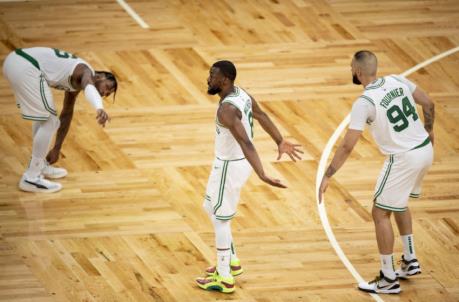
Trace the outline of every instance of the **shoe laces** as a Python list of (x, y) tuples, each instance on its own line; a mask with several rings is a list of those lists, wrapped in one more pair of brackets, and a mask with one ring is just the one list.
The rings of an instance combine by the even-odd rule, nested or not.
[(382, 279), (381, 276), (376, 276), (374, 280), (370, 281), (369, 284), (377, 283)]
[(215, 272), (211, 275), (207, 277), (209, 278), (213, 281), (218, 281), (218, 277), (219, 277), (217, 270), (215, 270)]

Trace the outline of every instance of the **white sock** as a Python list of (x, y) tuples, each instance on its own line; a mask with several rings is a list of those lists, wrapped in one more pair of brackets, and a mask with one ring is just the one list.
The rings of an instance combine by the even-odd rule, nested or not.
[(408, 261), (416, 258), (414, 247), (414, 243), (413, 234), (408, 234), (410, 235), (402, 235), (401, 237), (403, 245), (403, 249), (404, 259)]
[(384, 276), (392, 280), (396, 278), (393, 262), (393, 254), (386, 255), (380, 254), (381, 265)]
[(215, 236), (217, 252), (217, 270), (220, 276), (225, 277), (231, 277), (230, 270), (231, 248), (231, 231), (229, 221), (222, 220), (218, 220), (215, 216), (212, 216), (212, 221), (214, 225), (215, 232)]
[(217, 270), (220, 276), (225, 277), (231, 277), (230, 269), (230, 265), (231, 253), (230, 249), (222, 250), (218, 249), (217, 252)]

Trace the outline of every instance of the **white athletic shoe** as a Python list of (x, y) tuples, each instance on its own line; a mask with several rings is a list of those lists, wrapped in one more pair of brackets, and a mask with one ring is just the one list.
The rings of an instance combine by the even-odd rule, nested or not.
[(400, 261), (400, 265), (401, 263), (400, 269), (396, 270), (396, 276), (399, 278), (404, 279), (408, 279), (408, 278), (417, 274), (420, 274), (421, 272), (420, 266), (418, 260), (414, 258), (413, 260), (408, 261), (404, 259), (404, 255), (402, 255), (402, 259)]
[(358, 288), (363, 291), (372, 293), (393, 294), (397, 294), (401, 292), (400, 284), (397, 278), (393, 280), (388, 278), (384, 275), (382, 271), (380, 271), (380, 275), (373, 280), (369, 282), (363, 282), (359, 283)]
[(45, 162), (45, 167), (43, 168), (42, 173), (46, 178), (55, 179), (64, 177), (68, 174), (66, 169), (62, 168), (54, 167)]
[(56, 192), (62, 189), (62, 185), (61, 184), (56, 182), (52, 182), (43, 178), (43, 176), (40, 176), (35, 179), (27, 179), (25, 175), (21, 178), (21, 179), (19, 183), (19, 188), (23, 191), (29, 192), (48, 193)]

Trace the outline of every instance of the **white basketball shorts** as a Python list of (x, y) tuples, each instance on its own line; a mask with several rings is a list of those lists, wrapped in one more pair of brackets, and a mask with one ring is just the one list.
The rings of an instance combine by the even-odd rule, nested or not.
[(389, 155), (385, 162), (378, 179), (376, 185), (374, 198), (375, 206), (379, 208), (391, 211), (401, 212), (407, 210), (408, 201), (409, 197), (418, 198), (421, 192), (421, 184), (424, 176), (427, 172), (433, 161), (433, 147), (428, 138), (426, 141), (418, 147), (412, 150), (398, 154)]
[(225, 160), (215, 159), (213, 165), (208, 181), (205, 198), (203, 206), (210, 215), (215, 215), (217, 219), (224, 220), (230, 220), (236, 213), (236, 209), (239, 201), (241, 189), (246, 182), (252, 171), (252, 168), (246, 159), (234, 160)]
[(17, 105), (20, 109), (24, 119), (42, 121), (47, 120), (51, 114), (56, 115), (56, 112), (51, 91), (47, 83), (43, 74), (40, 70), (37, 62), (31, 57), (18, 55), (16, 52), (12, 52), (6, 58), (3, 65), (3, 74), (10, 84), (15, 96)]

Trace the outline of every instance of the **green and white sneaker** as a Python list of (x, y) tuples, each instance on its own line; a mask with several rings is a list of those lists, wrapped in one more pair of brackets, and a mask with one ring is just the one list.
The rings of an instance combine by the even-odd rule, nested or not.
[(400, 284), (397, 278), (393, 280), (388, 278), (384, 275), (382, 271), (380, 271), (380, 275), (373, 280), (369, 282), (363, 282), (359, 283), (358, 288), (360, 290), (371, 293), (393, 294), (397, 294), (401, 292)]
[[(231, 259), (230, 264), (230, 271), (232, 275), (233, 276), (237, 276), (242, 274), (243, 272), (243, 270), (239, 259)], [(206, 269), (206, 274), (210, 276), (211, 275), (213, 275), (216, 271), (216, 266), (212, 266)]]
[(231, 293), (235, 291), (235, 281), (233, 276), (227, 277), (225, 278), (220, 276), (217, 271), (215, 273), (209, 276), (196, 279), (196, 282), (199, 287), (205, 290), (214, 290), (219, 291), (223, 293)]

